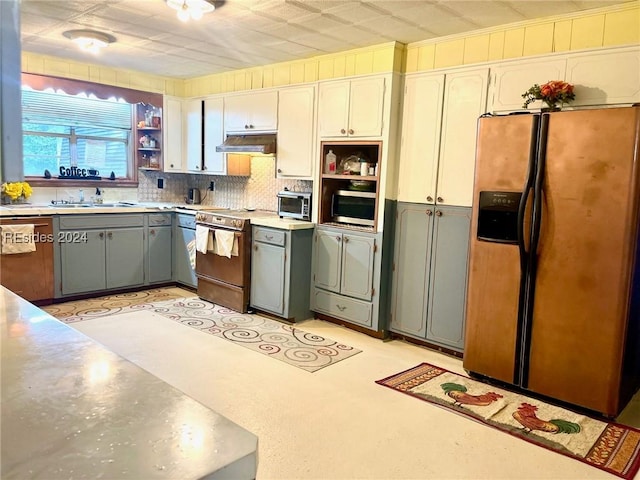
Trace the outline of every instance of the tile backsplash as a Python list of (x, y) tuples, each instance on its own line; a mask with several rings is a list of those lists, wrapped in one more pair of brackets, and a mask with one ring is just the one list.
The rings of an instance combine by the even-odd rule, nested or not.
[[(188, 188), (197, 188), (201, 190), (202, 204), (228, 207), (234, 209), (247, 207), (273, 211), (277, 210), (277, 201), (276, 194), (286, 187), (290, 190), (303, 191), (312, 191), (312, 181), (296, 180), (283, 180), (275, 177), (275, 159), (271, 157), (253, 156), (251, 160), (251, 177), (220, 176), (197, 174), (181, 174), (146, 171), (141, 171), (139, 177), (138, 200), (145, 202), (161, 202), (184, 203)], [(163, 179), (165, 188), (158, 188), (158, 179)], [(214, 181), (214, 191), (207, 190), (211, 181)]]
[[(312, 191), (313, 182), (302, 180), (284, 180), (275, 177), (275, 158), (266, 156), (253, 156), (251, 160), (251, 177), (218, 176), (201, 174), (171, 173), (139, 170), (139, 184), (137, 189), (131, 188), (101, 187), (103, 201), (108, 202), (122, 201), (141, 202), (158, 202), (184, 204), (188, 188), (197, 188), (201, 190), (202, 204), (228, 207), (232, 209), (251, 208), (273, 211), (277, 209), (277, 193), (286, 187), (290, 190), (301, 191)], [(35, 187), (30, 203), (48, 203), (52, 200), (79, 201), (81, 189), (86, 202), (90, 201), (96, 192), (94, 187), (79, 187), (65, 188)], [(208, 191), (209, 183), (214, 181), (214, 191)], [(163, 188), (158, 188), (158, 179), (163, 179)]]

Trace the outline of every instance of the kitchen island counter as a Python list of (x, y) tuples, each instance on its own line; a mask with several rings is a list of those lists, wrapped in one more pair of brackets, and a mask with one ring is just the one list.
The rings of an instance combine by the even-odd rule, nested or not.
[(257, 437), (135, 365), (107, 349), (0, 286), (0, 310), (2, 326), (2, 391), (1, 434), (3, 439), (1, 457), (3, 478), (55, 479), (59, 478), (180, 479), (254, 479), (257, 471)]

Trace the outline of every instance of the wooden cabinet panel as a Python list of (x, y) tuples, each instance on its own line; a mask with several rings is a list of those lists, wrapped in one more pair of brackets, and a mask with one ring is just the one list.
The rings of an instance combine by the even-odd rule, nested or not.
[(317, 230), (315, 235), (314, 258), (314, 284), (315, 286), (339, 293), (340, 291), (342, 256), (342, 238), (341, 234), (329, 231)]
[(172, 264), (171, 260), (172, 254), (172, 228), (169, 224), (162, 226), (150, 226), (148, 230), (148, 252), (147, 252), (149, 268), (149, 283), (164, 282), (169, 282), (172, 278)]
[(144, 284), (144, 236), (142, 228), (122, 228), (118, 229), (111, 229), (106, 231), (106, 284), (107, 288), (120, 288), (140, 285)]
[(257, 308), (262, 308), (281, 315), (284, 311), (285, 261), (285, 248), (260, 242), (254, 242), (252, 254), (251, 289), (251, 305)]
[(186, 171), (198, 173), (202, 171), (203, 153), (203, 101), (200, 99), (192, 99), (185, 102), (184, 106), (185, 116), (185, 158), (184, 156)]
[(224, 130), (223, 119), (224, 103), (223, 98), (208, 98), (204, 100), (204, 160), (202, 170), (204, 173), (212, 175), (226, 175), (227, 171), (226, 154), (216, 151), (216, 147), (224, 142)]
[(278, 105), (279, 112), (276, 165), (277, 177), (311, 177), (313, 173), (314, 146), (315, 86), (280, 89)]
[(349, 99), (350, 85), (348, 81), (343, 81), (339, 82), (330, 82), (320, 84), (319, 89), (318, 121), (319, 135), (323, 137), (346, 137), (349, 118)]
[(34, 238), (36, 242), (36, 252), (4, 255), (0, 256), (0, 282), (7, 288), (27, 300), (32, 301), (51, 300), (54, 296), (53, 246), (56, 239), (53, 234), (52, 217), (36, 217), (35, 218), (13, 219), (1, 219), (0, 224), (0, 234), (2, 234), (1, 225), (34, 224)]
[(419, 338), (426, 338), (426, 332), (428, 299), (427, 294), (429, 286), (433, 221), (433, 207), (427, 205), (409, 204), (399, 204), (397, 214), (394, 251), (391, 306), (391, 330), (413, 335)]
[(440, 148), (440, 137), (445, 74), (415, 76), (407, 78), (405, 82), (405, 93), (403, 105), (402, 136), (399, 171), (398, 196), (398, 201), (426, 203), (434, 203), (436, 194), (437, 167)]
[[(522, 94), (536, 83), (541, 85), (551, 80), (560, 80), (565, 79), (566, 59), (549, 60), (545, 59), (523, 61), (504, 64), (491, 69), (492, 75), (492, 83), (490, 95), (490, 112), (523, 110), (524, 101)], [(528, 106), (532, 109), (540, 107), (542, 102), (535, 102)]]
[(164, 172), (183, 172), (183, 113), (182, 111), (183, 99), (165, 96), (164, 99), (163, 125), (164, 149)]
[(436, 204), (442, 204), (471, 207), (472, 203), (475, 160), (475, 155), (477, 124), (478, 118), (485, 112), (487, 93), (488, 69), (484, 68), (447, 75), (446, 79), (442, 123), (442, 130), (440, 144), (440, 158), (438, 164), (438, 172)]
[(179, 226), (175, 227), (174, 250), (175, 280), (178, 282), (194, 288), (197, 286), (197, 279), (195, 271), (191, 265), (189, 250), (188, 245), (195, 240), (195, 224), (193, 228), (187, 228)]
[(370, 301), (373, 294), (372, 290), (373, 286), (373, 267), (375, 243), (374, 238), (348, 234), (344, 234), (342, 238), (342, 260), (340, 293), (345, 295)]
[(276, 131), (278, 126), (278, 94), (275, 90), (268, 92), (254, 92), (243, 94), (231, 95), (224, 98), (224, 128), (226, 132), (237, 132), (250, 133), (256, 131)]
[(567, 61), (566, 81), (575, 85), (575, 99), (570, 106), (615, 104), (626, 103), (632, 104), (640, 101), (640, 49), (634, 48), (623, 52), (615, 53), (606, 52), (602, 53), (591, 53), (569, 57)]
[(71, 234), (71, 238), (79, 238), (84, 240), (75, 242), (65, 242), (60, 244), (62, 288), (62, 295), (76, 294), (89, 291), (104, 290), (106, 286), (106, 263), (105, 244), (106, 236), (104, 230), (94, 230), (76, 231), (72, 230), (64, 232)]

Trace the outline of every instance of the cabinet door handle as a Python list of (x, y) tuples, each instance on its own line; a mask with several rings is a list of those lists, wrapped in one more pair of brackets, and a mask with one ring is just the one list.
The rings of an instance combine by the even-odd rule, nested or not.
[(340, 132), (341, 134), (345, 134), (346, 132), (346, 130), (345, 129), (341, 129)]
[(203, 170), (207, 170), (207, 168), (205, 164), (202, 168)]
[(247, 129), (249, 129), (249, 125), (245, 124), (244, 128)]
[(429, 202), (432, 202), (433, 201), (433, 197), (431, 196), (427, 196), (426, 200)]
[(432, 210), (427, 210), (426, 213), (427, 216), (432, 216), (433, 214)]
[(108, 232), (107, 235), (109, 239), (112, 239), (113, 234), (111, 233), (113, 232)]
[(170, 167), (173, 168), (174, 168), (174, 164), (170, 164)]
[(104, 233), (102, 232), (99, 233), (99, 238), (102, 239), (104, 238)]
[(442, 197), (438, 196), (437, 198), (437, 202), (442, 203), (444, 202), (444, 199)]
[(255, 252), (256, 251), (258, 250), (258, 246), (256, 244), (254, 247)]
[(343, 240), (345, 244), (346, 243), (349, 241), (349, 238), (345, 236)]
[(342, 241), (341, 240), (341, 237), (339, 236), (337, 236), (335, 237), (338, 242)]
[(346, 306), (342, 306), (338, 304), (336, 304), (336, 308), (337, 307), (339, 311), (343, 312), (347, 308)]
[(150, 231), (150, 235), (155, 235), (155, 230), (153, 229), (151, 230)]
[(441, 217), (443, 215), (442, 211), (438, 210), (436, 210), (435, 215), (439, 217)]
[(348, 133), (350, 134), (354, 134), (354, 130), (353, 129), (349, 129)]
[(277, 173), (282, 173), (282, 171), (279, 167), (277, 170)]

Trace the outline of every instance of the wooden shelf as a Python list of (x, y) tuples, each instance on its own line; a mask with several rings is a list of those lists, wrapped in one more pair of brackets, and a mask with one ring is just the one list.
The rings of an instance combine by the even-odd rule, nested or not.
[(377, 181), (379, 177), (375, 176), (350, 175), (330, 174), (322, 174), (322, 179), (328, 179), (351, 180), (358, 180), (373, 181)]
[(138, 150), (141, 151), (145, 151), (158, 152), (162, 149), (158, 148), (144, 147), (139, 147)]
[(136, 130), (140, 131), (159, 132), (161, 131), (161, 128), (151, 127), (140, 127)]

